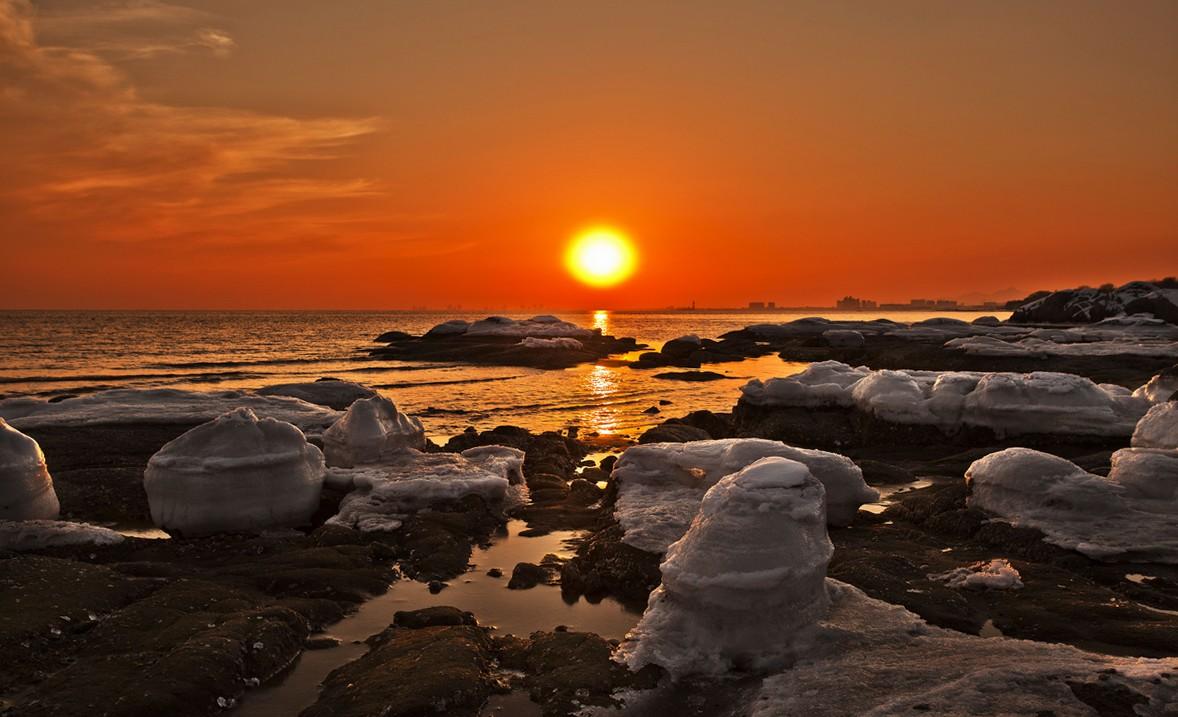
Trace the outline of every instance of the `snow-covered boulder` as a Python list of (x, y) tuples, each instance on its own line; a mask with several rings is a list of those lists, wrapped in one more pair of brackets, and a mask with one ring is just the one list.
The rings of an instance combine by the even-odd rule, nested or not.
[(827, 345), (836, 348), (860, 348), (864, 346), (866, 342), (864, 335), (859, 331), (840, 329), (831, 329), (822, 333), (822, 337)]
[(394, 454), (409, 449), (423, 449), (426, 441), (423, 426), (417, 418), (401, 413), (390, 399), (382, 396), (375, 396), (370, 398), (358, 400), (351, 404), (343, 416), (326, 430), (323, 435), (325, 456), (328, 466), (343, 467), (381, 462)]
[(93, 525), (65, 521), (36, 519), (37, 520), (0, 520), (0, 551), (6, 550), (15, 552), (81, 545), (93, 545), (97, 546), (112, 545), (123, 542), (124, 536), (113, 530)]
[(516, 320), (501, 316), (494, 316), (471, 323), (464, 333), (467, 336), (539, 337), (570, 337), (577, 338), (593, 336), (595, 332), (591, 329), (583, 328), (550, 315), (541, 315), (530, 319)]
[(1039, 433), (1105, 436), (1128, 436), (1149, 407), (1149, 401), (1118, 386), (1095, 383), (1086, 378), (1070, 374), (1046, 372), (1022, 374), (942, 371), (876, 370), (830, 361), (816, 363), (790, 377), (751, 381), (742, 388), (741, 403), (758, 407), (852, 407), (888, 422), (936, 426), (946, 433), (954, 433), (964, 426), (989, 427), (997, 436)]
[(1131, 446), (1139, 448), (1178, 449), (1178, 401), (1167, 401), (1153, 406), (1137, 424), (1132, 435)]
[(524, 347), (529, 348), (547, 350), (555, 349), (558, 350), (581, 350), (585, 347), (579, 339), (568, 337), (540, 338), (528, 336), (522, 339), (518, 344)]
[(449, 320), (433, 327), (424, 335), (427, 337), (441, 337), (461, 335), (466, 333), (470, 326), (469, 322), (462, 320)]
[(338, 410), (344, 410), (357, 400), (374, 397), (378, 394), (374, 389), (354, 382), (332, 379), (322, 379), (312, 382), (290, 383), (267, 386), (257, 390), (256, 394), (263, 395), (290, 396), (304, 401)]
[(799, 638), (826, 613), (829, 604), (824, 582), (833, 547), (826, 533), (824, 487), (802, 463), (779, 457), (763, 458), (726, 477), (709, 489), (687, 533), (669, 548), (660, 568), (663, 582), (652, 594), (642, 619), (620, 646), (616, 655), (633, 669), (656, 663), (676, 677), (692, 674), (722, 674), (735, 668), (760, 671), (787, 665), (797, 649)]
[(1109, 339), (1084, 341), (1074, 336), (1059, 335), (1055, 338), (1071, 340), (1049, 340), (1036, 337), (1029, 337), (1014, 341), (1009, 341), (991, 336), (975, 336), (951, 339), (944, 344), (945, 348), (964, 352), (969, 355), (1000, 357), (1040, 358), (1057, 357), (1097, 357), (1136, 356), (1162, 358), (1178, 357), (1178, 342), (1170, 340), (1148, 337), (1124, 336)]
[(1152, 403), (1157, 403), (1170, 400), (1178, 391), (1178, 365), (1164, 370), (1155, 375), (1145, 384), (1134, 391), (1133, 395), (1144, 399)]
[(292, 424), (270, 418), (260, 418), (249, 408), (239, 408), (190, 430), (162, 447), (149, 461), (143, 478), (153, 520), (162, 529), (189, 536), (231, 531), (243, 531), (306, 525), (318, 506), (325, 471), (323, 454)]
[(1091, 474), (1064, 458), (1025, 448), (1011, 448), (985, 456), (972, 464), (965, 475), (970, 490), (969, 505), (994, 513), (1013, 524), (1041, 529), (1049, 542), (1101, 560), (1129, 560), (1178, 563), (1178, 452), (1131, 448), (1114, 452), (1109, 477)]
[(1170, 280), (1158, 283), (1135, 281), (1110, 289), (1080, 288), (1038, 293), (1029, 297), (1015, 309), (1009, 321), (1013, 323), (1094, 323), (1106, 319), (1143, 314), (1172, 323), (1178, 323), (1178, 286)]
[(0, 417), (0, 519), (18, 521), (40, 519), (52, 519), (58, 516), (60, 508), (51, 477), (48, 471), (43, 453), (35, 440), (17, 430)]
[(409, 449), (389, 456), (380, 465), (367, 465), (354, 468), (333, 468), (328, 471), (327, 484), (335, 488), (350, 491), (342, 501), (338, 513), (328, 521), (367, 532), (387, 532), (399, 528), (407, 515), (435, 504), (455, 501), (471, 495), (480, 497), (489, 505), (507, 508), (522, 500), (526, 489), (523, 484), (522, 467), (525, 455), (523, 451), (503, 446), (485, 446), (469, 449), (459, 454), (443, 453), (428, 454)]
[(1006, 559), (995, 559), (976, 563), (942, 573), (929, 575), (929, 579), (945, 583), (949, 587), (957, 589), (971, 589), (975, 590), (990, 589), (1002, 590), (1019, 589), (1023, 587), (1021, 576), (1015, 568)]
[(615, 516), (623, 530), (623, 542), (649, 552), (662, 553), (686, 532), (698, 510), (705, 493), (723, 478), (763, 458), (774, 456), (801, 462), (825, 487), (825, 514), (830, 525), (845, 526), (852, 522), (861, 504), (877, 500), (880, 494), (864, 482), (860, 468), (846, 456), (819, 450), (797, 448), (775, 441), (760, 439), (719, 439), (676, 443), (651, 443), (628, 448), (617, 462), (612, 474), (619, 487)]

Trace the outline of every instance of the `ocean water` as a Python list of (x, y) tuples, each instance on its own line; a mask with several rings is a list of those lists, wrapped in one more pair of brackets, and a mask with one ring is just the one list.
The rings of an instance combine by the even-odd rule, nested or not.
[[(652, 378), (657, 371), (639, 371), (623, 367), (588, 365), (556, 371), (523, 368), (374, 360), (365, 353), (375, 336), (392, 329), (418, 334), (447, 319), (482, 319), (486, 314), (375, 312), (128, 312), (0, 311), (0, 396), (81, 394), (113, 388), (163, 387), (204, 391), (259, 388), (266, 385), (331, 376), (375, 386), (406, 411), (420, 415), (431, 437), (442, 440), (472, 425), (482, 430), (509, 423), (537, 430), (579, 427), (581, 431), (633, 436), (660, 419), (642, 411), (665, 400), (661, 416), (682, 414), (696, 409), (727, 410), (735, 403), (744, 380), (790, 375), (805, 367), (773, 356), (704, 367), (732, 378), (708, 383), (685, 383)], [(689, 333), (712, 338), (753, 323), (789, 321), (809, 314), (778, 312), (682, 312), (620, 313), (600, 311), (558, 314), (561, 318), (619, 336), (632, 336), (656, 349), (666, 340)], [(939, 315), (971, 320), (980, 313), (828, 313), (827, 318), (916, 320)], [(536, 312), (506, 315), (524, 319)]]

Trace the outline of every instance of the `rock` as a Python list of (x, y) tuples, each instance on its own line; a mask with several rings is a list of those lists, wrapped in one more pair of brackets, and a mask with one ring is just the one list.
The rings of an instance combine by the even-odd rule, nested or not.
[(831, 329), (826, 331), (821, 334), (823, 341), (829, 346), (833, 348), (852, 349), (861, 348), (866, 344), (866, 340), (863, 334), (858, 331), (850, 330)]
[(666, 422), (645, 431), (639, 438), (639, 444), (671, 442), (686, 442), (700, 440), (706, 440), (711, 438), (707, 431), (697, 427), (679, 423)]
[(732, 378), (722, 374), (710, 371), (683, 371), (681, 372), (667, 372), (655, 374), (653, 378), (665, 380), (671, 380), (689, 382), (705, 382)]
[(701, 341), (699, 337), (695, 335), (687, 335), (681, 337), (669, 340), (664, 344), (659, 353), (664, 357), (674, 360), (682, 360), (701, 348)]
[(477, 622), (473, 614), (450, 606), (437, 606), (411, 611), (398, 611), (394, 613), (393, 626), (414, 629), (434, 627), (468, 625), (475, 626)]
[(448, 586), (446, 583), (438, 580), (432, 580), (427, 583), (428, 590), (432, 594), (438, 594)]
[(650, 406), (642, 412), (649, 415), (657, 414), (661, 412), (657, 406)]
[(879, 461), (868, 459), (860, 459), (855, 462), (863, 472), (864, 481), (869, 485), (898, 484), (911, 483), (917, 479), (912, 472), (901, 467)]
[(378, 395), (374, 389), (352, 382), (331, 378), (322, 378), (312, 382), (290, 383), (267, 386), (255, 391), (260, 395), (274, 395), (289, 396), (338, 410), (344, 410), (357, 400), (374, 397)]
[(574, 479), (569, 485), (569, 491), (568, 498), (569, 502), (579, 505), (590, 505), (597, 502), (601, 498), (603, 491), (596, 485), (588, 480), (582, 479)]
[(1138, 314), (1147, 314), (1171, 323), (1178, 323), (1178, 305), (1175, 300), (1177, 286), (1165, 281), (1157, 283), (1134, 281), (1113, 289), (1096, 289), (1084, 287), (1033, 295), (1016, 307), (1009, 319), (1010, 323), (1093, 323), (1114, 317)]
[(383, 333), (376, 337), (373, 341), (377, 343), (392, 343), (412, 339), (412, 335), (406, 332), (397, 330), (392, 330)]
[(338, 638), (324, 635), (320, 636), (312, 636), (307, 638), (304, 642), (304, 648), (307, 650), (313, 650), (332, 649), (342, 644)]
[(548, 577), (548, 570), (539, 565), (525, 562), (521, 562), (514, 567), (511, 577), (507, 587), (514, 590), (525, 589), (531, 588), (546, 581)]
[(494, 578), (501, 578), (503, 575), (503, 571), (499, 568), (490, 568), (486, 573), (487, 576)]

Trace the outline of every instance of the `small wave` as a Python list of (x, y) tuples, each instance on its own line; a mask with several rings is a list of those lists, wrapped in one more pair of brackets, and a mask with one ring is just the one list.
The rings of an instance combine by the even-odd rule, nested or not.
[(210, 368), (226, 368), (256, 366), (273, 366), (296, 365), (319, 363), (348, 362), (372, 362), (368, 357), (344, 356), (342, 357), (326, 357), (251, 360), (211, 361), (163, 362), (148, 364), (150, 368), (191, 369)]
[(411, 388), (423, 386), (438, 386), (483, 383), (504, 381), (522, 378), (522, 376), (505, 376), (503, 377), (491, 377), (437, 381), (413, 382), (401, 382), (386, 384), (374, 384), (373, 387), (379, 389), (398, 389)]

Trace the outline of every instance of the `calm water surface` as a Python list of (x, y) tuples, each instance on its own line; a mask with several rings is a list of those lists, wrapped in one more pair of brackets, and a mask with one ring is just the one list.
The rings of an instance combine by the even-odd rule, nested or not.
[[(375, 386), (408, 412), (420, 414), (432, 438), (445, 438), (473, 425), (481, 429), (512, 423), (536, 430), (576, 426), (605, 433), (632, 434), (655, 421), (642, 411), (664, 399), (673, 402), (662, 411), (676, 416), (695, 409), (727, 410), (734, 404), (745, 379), (790, 375), (804, 365), (784, 362), (774, 355), (740, 363), (707, 366), (733, 380), (688, 384), (651, 378), (657, 371), (590, 365), (555, 372), (523, 368), (371, 360), (364, 352), (376, 335), (394, 329), (418, 334), (447, 319), (482, 319), (486, 314), (370, 312), (97, 312), (21, 311), (0, 313), (0, 396), (82, 393), (121, 387), (164, 387), (195, 390), (253, 389), (270, 384), (332, 376)], [(691, 332), (709, 338), (754, 323), (787, 321), (807, 315), (781, 312), (685, 313), (613, 313), (602, 311), (559, 314), (564, 319), (620, 336), (632, 336), (656, 348), (669, 339)], [(829, 318), (917, 320), (941, 314), (969, 320), (981, 314), (908, 312), (881, 314), (828, 312)], [(532, 313), (508, 315), (524, 319)]]

